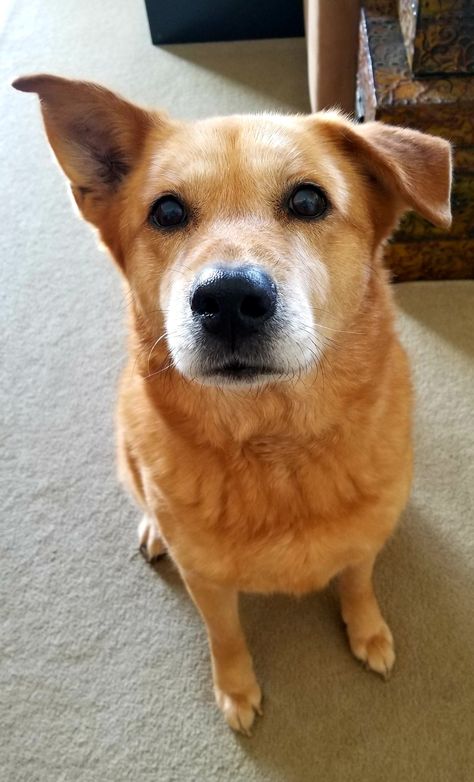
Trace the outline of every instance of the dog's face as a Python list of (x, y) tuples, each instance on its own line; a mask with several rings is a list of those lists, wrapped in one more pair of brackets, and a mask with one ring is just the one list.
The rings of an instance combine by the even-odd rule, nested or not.
[(151, 144), (130, 188), (128, 216), (132, 221), (126, 261), (126, 274), (144, 313), (159, 309), (174, 365), (186, 376), (207, 383), (258, 383), (306, 372), (319, 362), (324, 349), (362, 296), (371, 259), (373, 237), (362, 182), (313, 120), (266, 116), (225, 118), (176, 127), (168, 137)]
[(371, 275), (377, 273), (377, 249), (405, 208), (415, 208), (437, 224), (449, 225), (450, 146), (440, 139), (372, 123), (360, 129), (334, 113), (306, 117), (264, 116), (219, 118), (184, 124), (140, 109), (93, 85), (49, 77), (33, 77), (17, 81), (18, 88), (38, 92), (42, 100), (47, 132), (56, 155), (71, 182), (74, 195), (83, 215), (97, 226), (128, 280), (142, 342), (156, 370), (173, 365), (183, 376), (206, 384), (247, 386), (287, 379), (316, 369), (335, 335), (347, 328), (363, 301)]

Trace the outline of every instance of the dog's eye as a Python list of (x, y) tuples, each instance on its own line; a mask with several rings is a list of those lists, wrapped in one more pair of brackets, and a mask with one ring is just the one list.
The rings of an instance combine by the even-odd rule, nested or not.
[(186, 222), (187, 216), (186, 210), (184, 205), (177, 197), (170, 195), (164, 195), (155, 202), (152, 207), (150, 213), (150, 220), (153, 225), (163, 228), (168, 228), (182, 225)]
[(298, 217), (308, 219), (322, 217), (328, 208), (328, 201), (326, 196), (322, 189), (312, 184), (303, 184), (294, 189), (288, 201), (288, 207), (291, 213)]

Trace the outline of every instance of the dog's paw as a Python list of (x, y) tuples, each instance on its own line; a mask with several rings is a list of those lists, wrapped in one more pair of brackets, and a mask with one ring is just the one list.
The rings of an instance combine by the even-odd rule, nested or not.
[(166, 548), (160, 536), (156, 523), (152, 518), (145, 514), (138, 525), (138, 534), (140, 551), (148, 562), (151, 562), (166, 554)]
[(393, 638), (389, 627), (384, 623), (377, 628), (376, 632), (365, 637), (358, 636), (357, 634), (351, 633), (350, 627), (348, 627), (348, 632), (351, 649), (355, 657), (365, 663), (367, 668), (381, 675), (387, 680), (395, 662), (395, 655)]
[(261, 706), (262, 698), (261, 690), (256, 682), (247, 692), (228, 694), (215, 686), (215, 693), (216, 701), (223, 714), (226, 721), (232, 729), (247, 736), (251, 736), (251, 728), (257, 713), (260, 717), (263, 713)]

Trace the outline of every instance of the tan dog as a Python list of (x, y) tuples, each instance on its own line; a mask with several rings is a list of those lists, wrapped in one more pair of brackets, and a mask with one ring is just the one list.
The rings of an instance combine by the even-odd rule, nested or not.
[(381, 615), (371, 582), (375, 558), (394, 528), (408, 497), (411, 475), (410, 384), (407, 360), (394, 331), (392, 297), (381, 259), (383, 243), (404, 211), (412, 208), (442, 227), (450, 226), (450, 147), (441, 139), (376, 123), (355, 126), (335, 112), (308, 116), (235, 116), (185, 123), (137, 107), (96, 85), (48, 76), (18, 78), (15, 88), (39, 93), (48, 137), (84, 217), (95, 225), (122, 272), (130, 298), (130, 360), (121, 383), (118, 416), (119, 457), (122, 475), (145, 513), (138, 533), (150, 560), (167, 548), (204, 620), (209, 634), (216, 700), (230, 726), (248, 733), (262, 698), (238, 618), (238, 591), (302, 593), (321, 588), (338, 575), (343, 616), (353, 654), (375, 671), (386, 676), (395, 662), (392, 634)]

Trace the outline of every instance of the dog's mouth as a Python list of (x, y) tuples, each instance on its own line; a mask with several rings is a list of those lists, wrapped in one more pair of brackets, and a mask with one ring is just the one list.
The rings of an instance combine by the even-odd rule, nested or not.
[(255, 365), (240, 361), (232, 361), (222, 365), (208, 368), (204, 374), (205, 378), (210, 381), (215, 378), (237, 382), (246, 382), (253, 381), (261, 376), (279, 376), (283, 374), (278, 368), (266, 365)]

